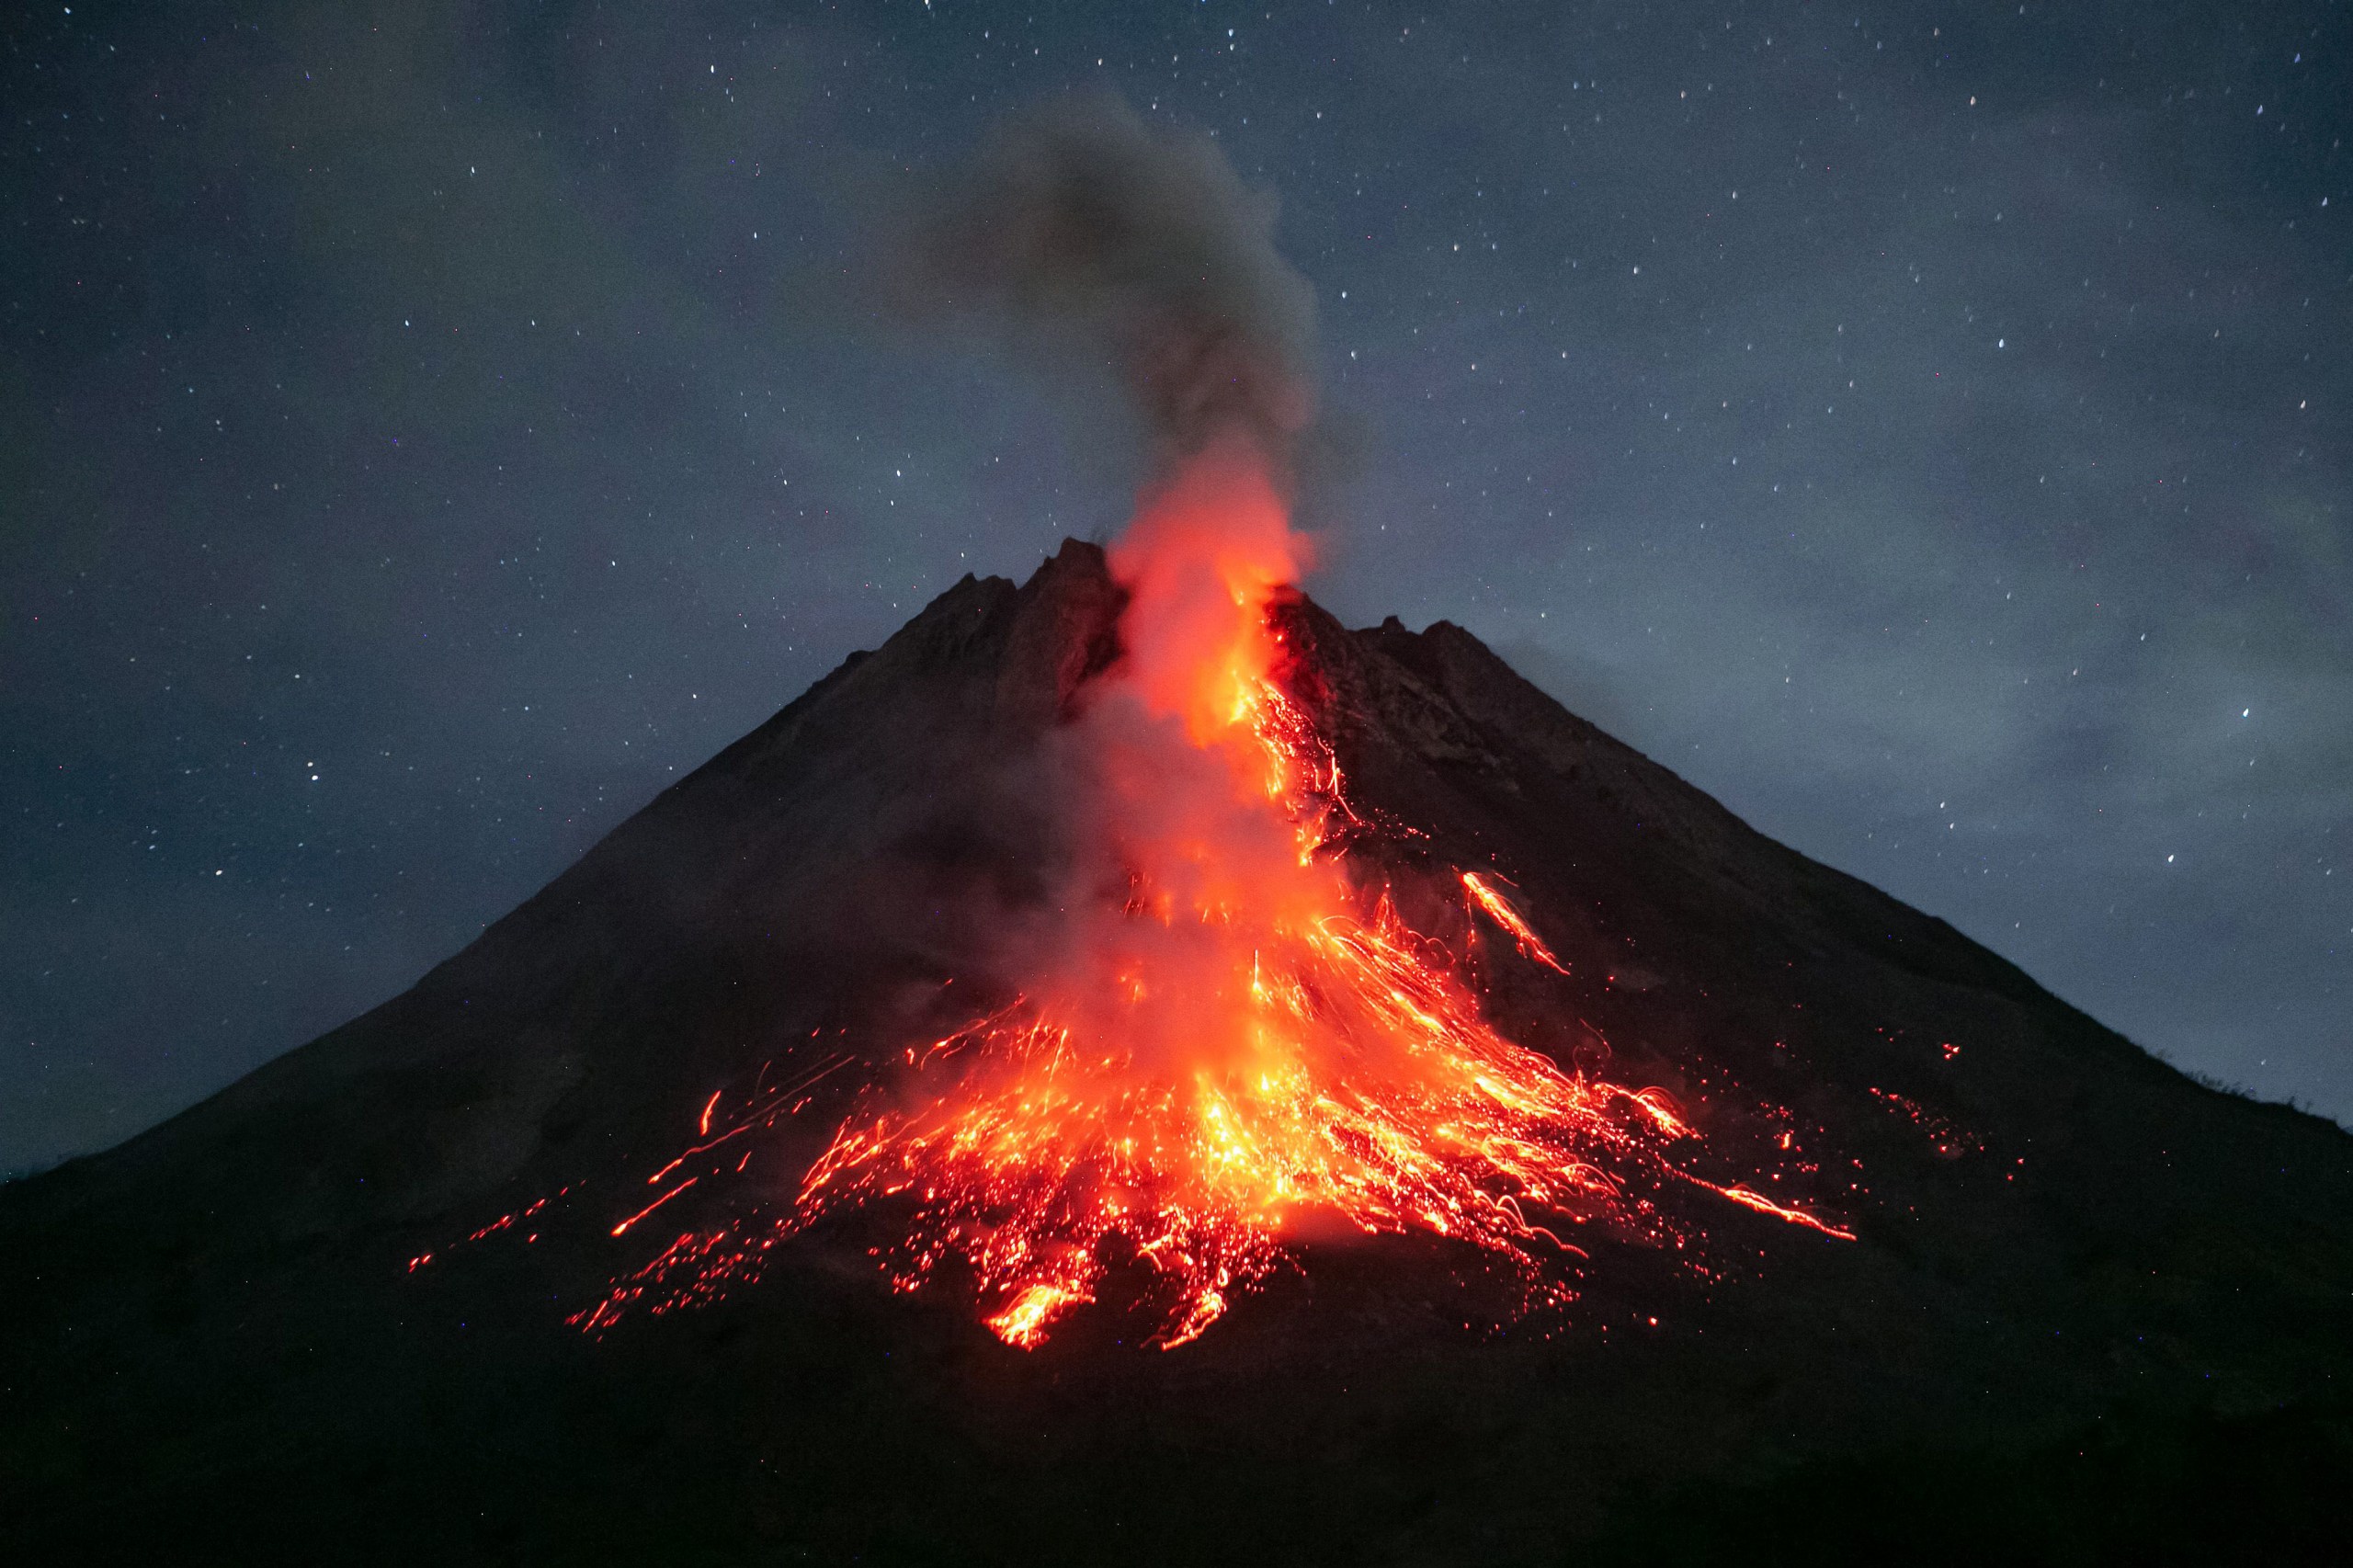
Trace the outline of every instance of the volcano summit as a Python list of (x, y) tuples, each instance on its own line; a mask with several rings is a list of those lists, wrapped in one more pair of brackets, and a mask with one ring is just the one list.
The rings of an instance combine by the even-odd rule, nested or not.
[[(6, 1291), (5, 1487), (21, 1538), (197, 1557), (883, 1561), (1420, 1562), (2014, 1554), (2085, 1559), (2232, 1541), (2317, 1555), (2341, 1527), (2353, 1254), (2353, 1140), (2326, 1121), (2194, 1084), (1945, 926), (1759, 836), (1675, 777), (1562, 710), (1458, 628), (1347, 630), (1264, 571), (1255, 606), (1154, 584), (1144, 529), (1115, 557), (1072, 543), (1024, 585), (969, 578), (665, 795), (412, 991), (124, 1146), (0, 1190)], [(1214, 675), (1153, 708), (1149, 649), (1162, 611)], [(1279, 831), (1254, 840), (1222, 814), (1255, 790)], [(1163, 986), (1177, 1001), (1135, 1035), (1106, 1009), (1152, 1007)], [(1131, 789), (1185, 811), (1123, 816)]]

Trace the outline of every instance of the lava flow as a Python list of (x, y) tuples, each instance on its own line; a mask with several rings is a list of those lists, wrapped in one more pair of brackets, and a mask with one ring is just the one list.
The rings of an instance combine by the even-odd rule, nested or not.
[[(1468, 988), (1381, 892), (1363, 892), (1346, 871), (1334, 830), (1358, 827), (1336, 757), (1284, 683), (1287, 652), (1268, 608), (1307, 561), (1264, 467), (1229, 442), (1195, 458), (1147, 504), (1109, 560), (1127, 597), (1120, 658), (1067, 733), (1087, 780), (1072, 817), (1087, 849), (1017, 1003), (913, 1052), (904, 1082), (868, 1085), (800, 1185), (790, 1212), (759, 1233), (690, 1230), (576, 1321), (595, 1330), (648, 1296), (655, 1312), (710, 1297), (752, 1272), (782, 1239), (857, 1207), (887, 1206), (898, 1239), (877, 1249), (897, 1289), (918, 1290), (952, 1258), (972, 1284), (990, 1328), (1011, 1346), (1033, 1347), (1120, 1268), (1145, 1279), (1155, 1343), (1172, 1348), (1199, 1335), (1280, 1261), (1297, 1234), (1320, 1225), (1375, 1234), (1424, 1232), (1473, 1247), (1515, 1273), (1529, 1305), (1571, 1299), (1559, 1258), (1585, 1254), (1568, 1236), (1586, 1224), (1658, 1244), (1685, 1237), (1648, 1195), (1680, 1181), (1833, 1235), (1847, 1234), (1802, 1210), (1678, 1170), (1666, 1150), (1694, 1133), (1668, 1096), (1569, 1073), (1490, 1028)], [(1568, 971), (1494, 885), (1462, 873), (1465, 907), (1494, 922), (1529, 961)], [(724, 1170), (720, 1146), (790, 1108), (773, 1094), (692, 1153)], [(695, 1179), (681, 1160), (655, 1177), (667, 1189), (614, 1231), (642, 1221)]]

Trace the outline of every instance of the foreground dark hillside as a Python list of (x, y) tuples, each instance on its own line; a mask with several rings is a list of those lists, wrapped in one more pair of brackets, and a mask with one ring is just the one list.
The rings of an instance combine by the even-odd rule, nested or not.
[[(1115, 650), (1116, 597), (1097, 551), (1073, 544), (1025, 585), (969, 579), (658, 801), (414, 990), (119, 1149), (0, 1189), (0, 1501), (16, 1539), (80, 1561), (141, 1549), (165, 1559), (1462, 1563), (1582, 1561), (2321, 1560), (2353, 1523), (2353, 1140), (2329, 1122), (2201, 1087), (2098, 1026), (1949, 927), (1757, 835), (1684, 782), (1558, 708), (1458, 628), (1345, 630), (1304, 600), (1284, 609), (1299, 688), (1339, 752), (1358, 805), (1425, 834), (1371, 835), (1351, 851), (1362, 877), (1428, 904), (1447, 866), (1493, 867), (1574, 973), (1482, 960), (1490, 1009), (1509, 1033), (1567, 1062), (1669, 1088), (1726, 1150), (1778, 1105), (1815, 1167), (1786, 1193), (1847, 1222), (1849, 1244), (1725, 1204), (1704, 1210), (1706, 1264), (1598, 1244), (1569, 1318), (1493, 1328), (1488, 1289), (1437, 1242), (1320, 1242), (1193, 1346), (1151, 1351), (1109, 1302), (1027, 1355), (1000, 1346), (953, 1290), (890, 1295), (854, 1227), (802, 1239), (756, 1289), (590, 1340), (562, 1322), (642, 1257), (608, 1235), (720, 1086), (817, 1048), (887, 1057), (939, 1017), (945, 980), (986, 990), (973, 960), (991, 914), (1036, 897), (1057, 826), (1033, 754)], [(772, 1187), (827, 1129), (812, 1122), (777, 1153)], [(465, 1237), (545, 1198), (531, 1223)]]

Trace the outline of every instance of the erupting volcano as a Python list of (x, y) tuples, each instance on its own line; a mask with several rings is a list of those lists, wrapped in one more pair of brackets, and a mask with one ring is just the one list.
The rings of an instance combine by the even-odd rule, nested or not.
[[(1123, 1262), (1149, 1270), (1164, 1346), (1191, 1341), (1275, 1266), (1300, 1230), (1433, 1233), (1505, 1264), (1527, 1305), (1564, 1302), (1583, 1227), (1684, 1249), (1692, 1227), (1658, 1196), (1682, 1183), (1846, 1239), (1848, 1232), (1744, 1185), (1717, 1185), (1673, 1157), (1694, 1131), (1665, 1090), (1565, 1068), (1487, 1022), (1459, 951), (1404, 918), (1380, 861), (1351, 851), (1427, 828), (1358, 812), (1327, 733), (1320, 672), (1290, 643), (1279, 613), (1312, 561), (1289, 511), (1293, 454), (1314, 404), (1305, 365), (1307, 290), (1271, 247), (1271, 212), (1205, 143), (1155, 138), (1115, 103), (1096, 102), (1017, 122), (983, 153), (966, 192), (930, 229), (912, 288), (1110, 350), (1149, 437), (1153, 475), (1108, 567), (1117, 591), (1108, 662), (1074, 685), (1036, 749), (1058, 813), (1051, 896), (1017, 915), (1021, 938), (997, 959), (1013, 994), (913, 1048), (892, 1041), (904, 1071), (878, 1083), (844, 1059), (783, 1068), (789, 1095), (755, 1086), (712, 1102), (722, 1128), (654, 1173), (663, 1193), (617, 1223), (631, 1230), (676, 1196), (733, 1174), (780, 1115), (824, 1114), (848, 1084), (858, 1098), (777, 1216), (697, 1218), (577, 1320), (599, 1331), (641, 1301), (659, 1309), (713, 1297), (757, 1271), (778, 1243), (850, 1210), (888, 1200), (904, 1233), (877, 1244), (897, 1286), (914, 1290), (953, 1257), (1001, 1338), (1030, 1347)], [(1570, 971), (1486, 875), (1449, 867), (1438, 878), (1459, 914), (1499, 928), (1520, 958), (1564, 979)], [(825, 1094), (801, 1093), (807, 1072), (827, 1075)]]
[[(1024, 583), (970, 575), (659, 797), (411, 990), (121, 1147), (0, 1190), (0, 1507), (28, 1552), (53, 1540), (61, 1560), (742, 1561), (1055, 1563), (2031, 1561), (2077, 1517), (2148, 1551), (2295, 1557), (2353, 1454), (2353, 1140), (2329, 1122), (2192, 1083), (1943, 924), (1764, 837), (1675, 775), (1569, 712), (1459, 626), (1347, 628), (1310, 599), (1311, 301), (1271, 247), (1272, 210), (1213, 152), (1097, 105), (1012, 126), (912, 240), (894, 305), (995, 323), (1064, 375), (1115, 377), (1140, 437), (1141, 501), (1111, 549), (1070, 541)], [(1920, 1553), (1923, 1518), (1977, 1550)]]
[[(1688, 1225), (1651, 1196), (1678, 1180), (1845, 1240), (1852, 1233), (1741, 1186), (1722, 1187), (1678, 1167), (1668, 1146), (1694, 1133), (1665, 1092), (1571, 1072), (1491, 1028), (1445, 947), (1406, 924), (1390, 896), (1350, 877), (1347, 843), (1380, 832), (1349, 804), (1343, 770), (1294, 688), (1313, 672), (1295, 666), (1270, 608), (1305, 565), (1307, 550), (1251, 446), (1229, 441), (1192, 458), (1148, 498), (1108, 564), (1124, 599), (1116, 663), (1079, 691), (1075, 720), (1051, 738), (1081, 843), (1017, 1000), (906, 1054), (899, 1081), (867, 1085), (780, 1219), (688, 1229), (576, 1321), (600, 1330), (650, 1294), (656, 1309), (709, 1299), (752, 1273), (772, 1245), (851, 1205), (904, 1197), (907, 1233), (884, 1249), (895, 1284), (914, 1290), (953, 1255), (974, 1277), (990, 1327), (1011, 1345), (1035, 1346), (1064, 1311), (1090, 1301), (1115, 1259), (1140, 1259), (1160, 1284), (1163, 1346), (1193, 1340), (1274, 1266), (1299, 1223), (1336, 1219), (1366, 1234), (1423, 1230), (1506, 1260), (1529, 1305), (1571, 1298), (1557, 1259), (1586, 1256), (1568, 1236), (1590, 1221), (1657, 1244), (1685, 1244)], [(666, 1199), (750, 1159), (739, 1139), (774, 1128), (780, 1097), (756, 1093), (714, 1137), (706, 1113), (697, 1145), (654, 1174)], [(1476, 872), (1460, 871), (1463, 901), (1533, 963), (1569, 972), (1506, 899)]]

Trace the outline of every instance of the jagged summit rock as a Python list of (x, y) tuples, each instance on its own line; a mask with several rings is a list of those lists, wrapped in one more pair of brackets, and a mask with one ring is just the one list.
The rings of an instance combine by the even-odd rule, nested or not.
[[(1180, 1353), (1123, 1344), (1115, 1313), (1027, 1355), (996, 1343), (951, 1290), (892, 1296), (850, 1237), (810, 1238), (724, 1302), (584, 1337), (563, 1320), (625, 1263), (608, 1231), (719, 1084), (821, 1040), (850, 1052), (895, 1049), (970, 972), (986, 911), (1033, 897), (1058, 826), (1030, 760), (1118, 657), (1120, 595), (1097, 548), (1069, 542), (1026, 584), (969, 577), (655, 801), (414, 989), (117, 1149), (0, 1188), (0, 1498), (20, 1540), (194, 1558), (723, 1561), (1540, 1562), (1651, 1545), (1825, 1561), (1922, 1507), (1943, 1516), (1908, 1541), (1992, 1541), (2031, 1555), (2085, 1496), (2113, 1515), (2080, 1541), (2245, 1530), (2246, 1512), (2198, 1515), (2168, 1471), (2236, 1453), (2292, 1498), (2346, 1473), (2343, 1384), (2353, 1372), (2353, 1140), (2327, 1121), (2200, 1086), (2083, 1016), (1948, 926), (1763, 837), (1674, 775), (1562, 709), (1459, 627), (1346, 629), (1303, 597), (1279, 608), (1304, 699), (1366, 808), (1415, 830), (1350, 849), (1405, 898), (1433, 866), (1495, 867), (1574, 974), (1564, 983), (1496, 970), (1485, 1000), (1501, 1025), (1571, 1066), (1596, 1051), (1726, 1127), (1783, 1106), (1859, 1240), (1846, 1245), (1733, 1209), (1710, 1218), (1710, 1269), (1625, 1251), (1597, 1259), (1567, 1321), (1497, 1333), (1466, 1326), (1440, 1250), (1409, 1240), (1322, 1247)], [(2246, 1506), (2296, 1529), (2313, 1518), (2263, 1494)], [(2121, 1459), (2066, 1472), (2122, 1426)], [(781, 1137), (779, 1178), (825, 1128)]]

